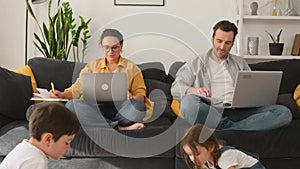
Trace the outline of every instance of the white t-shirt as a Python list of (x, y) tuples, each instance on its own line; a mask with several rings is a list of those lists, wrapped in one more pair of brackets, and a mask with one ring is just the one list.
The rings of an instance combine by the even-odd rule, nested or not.
[(48, 160), (46, 156), (41, 150), (34, 146), (26, 140), (24, 140), (16, 146), (4, 159), (0, 165), (0, 169), (48, 169)]
[(232, 166), (236, 166), (236, 169), (244, 168), (248, 168), (252, 166), (258, 162), (259, 161), (255, 158), (249, 155), (248, 155), (241, 151), (237, 149), (231, 149), (224, 151), (221, 155), (218, 161), (218, 166), (222, 169), (227, 169)]
[(224, 103), (231, 103), (233, 98), (234, 84), (234, 82), (229, 73), (227, 64), (226, 60), (220, 63), (215, 62), (213, 59), (209, 58), (209, 67), (211, 79), (211, 93), (212, 97), (218, 100), (215, 104)]

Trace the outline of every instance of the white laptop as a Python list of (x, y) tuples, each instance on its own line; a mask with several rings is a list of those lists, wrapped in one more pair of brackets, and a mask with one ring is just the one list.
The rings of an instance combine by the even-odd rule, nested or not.
[(128, 93), (127, 84), (127, 77), (125, 72), (115, 72), (113, 73), (86, 73), (82, 74), (81, 79), (82, 85), (83, 99), (90, 103), (95, 104), (103, 102), (109, 102), (113, 101), (116, 102), (123, 101), (127, 99), (127, 91)]
[(235, 84), (235, 88), (231, 105), (229, 104), (225, 104), (224, 108), (240, 108), (255, 107), (259, 107), (267, 105), (275, 104), (276, 102), (280, 86), (283, 72), (281, 71), (239, 71), (237, 77)]

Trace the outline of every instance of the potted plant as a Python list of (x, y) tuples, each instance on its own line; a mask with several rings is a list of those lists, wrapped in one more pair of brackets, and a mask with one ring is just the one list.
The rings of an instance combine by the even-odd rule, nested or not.
[(87, 47), (87, 40), (90, 38), (88, 26), (91, 20), (85, 21), (83, 17), (79, 15), (80, 21), (80, 25), (76, 25), (75, 20), (73, 17), (73, 12), (68, 1), (62, 3), (58, 0), (57, 5), (57, 11), (52, 15), (50, 14), (52, 5), (52, 0), (49, 0), (48, 5), (48, 21), (46, 24), (45, 22), (41, 25), (36, 17), (28, 0), (26, 0), (26, 4), (28, 12), (32, 16), (36, 23), (40, 32), (40, 36), (36, 33), (33, 34), (35, 39), (34, 44), (36, 47), (45, 57), (50, 58), (62, 60), (67, 60), (71, 52), (73, 55), (73, 61), (80, 61), (79, 54), (79, 47), (82, 47), (81, 62), (85, 61), (84, 60), (85, 51)]
[(270, 37), (272, 41), (272, 43), (269, 43), (269, 47), (270, 55), (282, 55), (282, 52), (284, 47), (284, 43), (280, 43), (280, 37), (283, 30), (281, 29), (277, 35), (276, 37), (271, 34), (270, 32), (266, 31), (267, 33)]

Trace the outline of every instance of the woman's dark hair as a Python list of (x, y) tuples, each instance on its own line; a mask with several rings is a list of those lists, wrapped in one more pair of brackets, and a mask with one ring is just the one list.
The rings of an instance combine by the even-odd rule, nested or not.
[(213, 148), (212, 154), (211, 154), (213, 158), (214, 164), (217, 164), (217, 162), (221, 154), (219, 147), (220, 144), (224, 144), (223, 141), (217, 139), (213, 134), (213, 133), (204, 141), (200, 141), (202, 140), (200, 137), (201, 132), (207, 132), (211, 133), (212, 131), (208, 128), (200, 124), (196, 124), (186, 131), (187, 132), (183, 138), (181, 142), (181, 152), (187, 165), (191, 168), (193, 167), (190, 166), (194, 166), (193, 168), (196, 169), (202, 169), (202, 167), (201, 166), (197, 166), (194, 164), (192, 162), (189, 158), (188, 156), (183, 149), (183, 146), (187, 146), (191, 149), (194, 156), (196, 156), (198, 153), (197, 146), (201, 146), (207, 149), (208, 150), (211, 148)]
[(234, 41), (236, 36), (238, 33), (238, 29), (235, 24), (227, 20), (221, 20), (223, 21), (219, 21), (218, 24), (217, 22), (213, 28), (213, 37), (215, 36), (215, 32), (219, 29), (221, 29), (223, 31), (228, 32), (232, 31), (234, 33), (234, 37), (233, 41)]
[(103, 39), (108, 36), (116, 37), (119, 41), (119, 42), (122, 46), (123, 42), (123, 36), (118, 30), (114, 29), (105, 29), (102, 34), (100, 38), (100, 44), (102, 44)]

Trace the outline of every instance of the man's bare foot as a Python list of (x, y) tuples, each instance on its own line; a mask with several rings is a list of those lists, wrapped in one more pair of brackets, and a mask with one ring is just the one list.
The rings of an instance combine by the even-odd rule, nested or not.
[(135, 123), (129, 126), (118, 126), (118, 129), (121, 130), (132, 130), (141, 129), (147, 127), (142, 123)]

